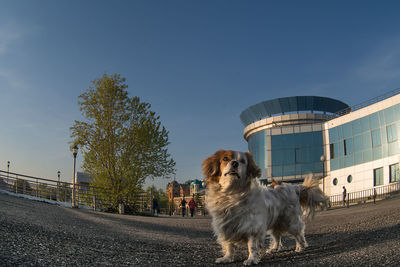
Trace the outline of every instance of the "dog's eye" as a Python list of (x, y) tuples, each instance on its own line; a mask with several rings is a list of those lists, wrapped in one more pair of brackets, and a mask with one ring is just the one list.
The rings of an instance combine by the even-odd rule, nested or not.
[(243, 158), (242, 160), (241, 158), (240, 163), (245, 164), (246, 162)]
[(229, 161), (228, 157), (224, 157), (223, 160), (224, 161)]

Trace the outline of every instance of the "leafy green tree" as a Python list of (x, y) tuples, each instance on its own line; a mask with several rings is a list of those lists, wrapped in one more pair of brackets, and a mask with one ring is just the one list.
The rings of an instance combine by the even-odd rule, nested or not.
[(160, 118), (156, 113), (150, 110), (151, 106), (149, 103), (141, 102), (138, 97), (129, 97), (126, 89), (125, 78), (121, 78), (119, 74), (109, 75), (105, 74), (100, 78), (92, 81), (92, 86), (79, 96), (79, 104), (81, 112), (86, 121), (75, 121), (71, 128), (72, 145), (79, 145), (83, 152), (83, 169), (94, 177), (92, 184), (97, 187), (100, 194), (116, 207), (119, 203), (132, 204), (136, 195), (142, 191), (142, 186), (147, 178), (166, 177), (174, 172), (175, 163), (168, 152), (167, 147), (169, 143), (168, 138), (168, 131), (161, 125)]

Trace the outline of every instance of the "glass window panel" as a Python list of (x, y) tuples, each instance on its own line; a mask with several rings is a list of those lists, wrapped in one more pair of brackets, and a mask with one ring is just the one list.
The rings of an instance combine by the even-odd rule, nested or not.
[(372, 147), (376, 147), (381, 145), (381, 142), (380, 129), (375, 130), (371, 131), (372, 145)]
[(339, 159), (332, 159), (330, 162), (331, 166), (331, 170), (335, 170), (339, 169), (338, 160)]
[(388, 145), (388, 152), (387, 150), (388, 156), (392, 156), (398, 154), (400, 154), (400, 150), (399, 143), (397, 142), (393, 142), (389, 144)]
[(335, 128), (329, 129), (329, 139), (331, 143), (333, 143), (337, 141), (338, 140), (337, 127), (333, 127)]
[(281, 165), (277, 165), (279, 166), (273, 166), (272, 169), (272, 176), (277, 177), (282, 177), (283, 175), (283, 166)]
[(293, 148), (295, 145), (295, 138), (293, 134), (285, 134), (287, 135), (282, 135), (281, 138), (281, 147), (284, 148)]
[(273, 150), (277, 149), (281, 149), (282, 148), (281, 143), (281, 135), (274, 135), (272, 136), (271, 137), (271, 149)]
[(377, 160), (382, 158), (382, 148), (380, 147), (374, 147), (372, 150), (372, 156), (373, 156), (372, 158), (373, 160)]
[(345, 139), (344, 142), (345, 148), (344, 146), (345, 155), (351, 155), (353, 152), (353, 139), (351, 138), (347, 139)]
[(313, 163), (306, 163), (302, 165), (302, 172), (303, 174), (310, 173), (313, 171)]
[(383, 168), (378, 168), (373, 170), (374, 174), (374, 186), (384, 185), (383, 184)]
[(394, 111), (394, 119), (395, 121), (399, 121), (400, 119), (400, 105), (397, 105), (393, 107)]
[(272, 165), (276, 166), (277, 165), (282, 165), (282, 159), (283, 151), (281, 150), (272, 150), (272, 156), (271, 154), (272, 160), (271, 158), (272, 162)]
[(323, 171), (323, 163), (321, 162), (317, 163), (314, 163), (313, 170), (314, 173), (322, 173)]
[(352, 132), (352, 125), (351, 123), (347, 123), (343, 125), (343, 138), (348, 138), (352, 136), (353, 135)]
[(382, 126), (385, 125), (385, 116), (383, 111), (379, 111), (378, 114), (380, 122), (381, 127)]
[(338, 145), (338, 149), (339, 147), (338, 152), (338, 156), (340, 157), (344, 156), (344, 144), (343, 142), (339, 142)]
[(354, 157), (354, 163), (355, 165), (363, 163), (363, 159), (362, 152), (355, 152)]
[(368, 151), (364, 151), (363, 154), (363, 161), (364, 163), (372, 161), (372, 150), (366, 150)]
[(395, 124), (391, 124), (393, 125), (390, 125), (386, 127), (387, 137), (387, 142), (389, 143), (393, 142), (397, 140), (397, 126)]
[(284, 165), (283, 168), (283, 176), (288, 176), (295, 175), (295, 165), (293, 164), (289, 164), (291, 165)]
[(362, 151), (363, 147), (362, 142), (362, 136), (360, 135), (357, 136), (356, 137), (355, 135), (353, 144), (354, 150), (355, 152), (360, 151)]
[(316, 131), (318, 132), (313, 132), (313, 145), (316, 146), (321, 146), (323, 145), (323, 141), (322, 132), (320, 131)]
[(283, 150), (283, 163), (284, 165), (291, 164), (295, 164), (295, 150), (293, 149), (287, 149)]
[(371, 129), (375, 129), (380, 127), (378, 114), (376, 113), (374, 113), (369, 116)]
[(352, 155), (344, 157), (344, 167), (349, 167), (354, 165), (354, 157)]
[(390, 183), (394, 182), (398, 182), (400, 181), (399, 168), (399, 163), (395, 163), (397, 164), (390, 165), (389, 168), (390, 173), (389, 175), (390, 177), (389, 176)]
[(384, 115), (386, 124), (387, 124), (391, 123), (395, 121), (394, 114), (394, 109), (392, 108), (388, 108), (384, 110)]
[(361, 121), (362, 132), (364, 132), (370, 130), (369, 121), (368, 115), (367, 117), (364, 117), (360, 119)]
[(320, 162), (320, 159), (323, 154), (323, 150), (322, 146), (316, 146), (311, 149), (312, 153), (312, 161), (315, 162)]
[(335, 148), (334, 144), (330, 144), (329, 148), (330, 150), (330, 159), (334, 159), (335, 157)]
[(366, 133), (362, 135), (363, 143), (363, 149), (368, 149), (372, 148), (371, 135), (369, 132), (367, 133)]
[(361, 122), (358, 118), (358, 120), (353, 121), (352, 126), (353, 124), (353, 133), (354, 135), (358, 134), (362, 132), (361, 123)]

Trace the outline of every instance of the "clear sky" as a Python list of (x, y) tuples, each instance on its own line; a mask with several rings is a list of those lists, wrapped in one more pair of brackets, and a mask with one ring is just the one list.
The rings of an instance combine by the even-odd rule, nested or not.
[[(129, 96), (139, 96), (142, 100), (150, 103), (169, 132), (170, 142), (169, 150), (177, 164), (176, 180), (180, 182), (202, 177), (200, 165), (204, 158), (221, 148), (247, 150), (239, 114), (249, 106), (265, 100), (286, 96), (311, 95), (331, 97), (353, 105), (400, 87), (400, 1), (284, 1), (237, 1), (233, 0), (205, 1), (172, 0), (114, 1), (42, 1), (2, 0), (0, 4), (0, 103), (0, 169), (7, 170), (7, 161), (11, 162), (10, 171), (56, 180), (56, 173), (60, 169), (62, 181), (71, 181), (73, 157), (69, 150), (70, 128), (75, 120), (82, 120), (77, 102), (79, 96), (90, 86), (89, 82), (105, 73), (118, 73), (127, 79)], [(163, 188), (169, 180), (157, 180), (151, 182)], [(78, 171), (82, 156), (78, 155)]]

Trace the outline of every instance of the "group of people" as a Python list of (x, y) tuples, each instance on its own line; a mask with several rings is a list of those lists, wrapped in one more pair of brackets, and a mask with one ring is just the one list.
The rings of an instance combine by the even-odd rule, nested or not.
[[(190, 211), (191, 217), (195, 216), (194, 215), (194, 212), (196, 208), (196, 203), (194, 199), (192, 198), (194, 197), (192, 197), (188, 204)], [(182, 217), (184, 217), (186, 213), (186, 204), (187, 202), (183, 196), (181, 202), (181, 203), (180, 207), (181, 205), (182, 211)]]
[[(154, 195), (153, 200), (152, 208), (153, 210), (153, 215), (157, 216), (159, 214), (160, 210), (157, 198)], [(188, 206), (190, 210), (191, 217), (195, 216), (194, 215), (195, 210), (197, 206), (195, 201), (193, 197), (192, 197), (188, 204)], [(184, 197), (182, 197), (181, 204), (182, 213), (182, 217), (184, 217), (186, 213), (186, 206), (187, 202)]]

